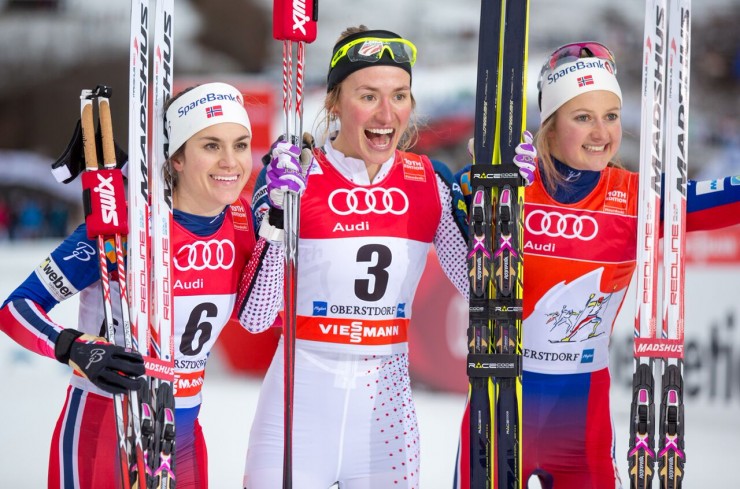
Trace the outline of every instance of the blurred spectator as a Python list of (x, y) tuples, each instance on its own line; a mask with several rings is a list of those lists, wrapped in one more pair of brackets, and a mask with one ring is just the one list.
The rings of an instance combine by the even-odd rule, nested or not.
[(704, 161), (696, 175), (697, 180), (706, 180), (720, 178), (725, 175), (740, 175), (740, 119), (732, 115), (726, 115), (718, 118), (710, 124), (710, 132), (706, 138), (705, 145), (713, 151), (705, 151)]
[(15, 236), (19, 239), (34, 239), (42, 237), (44, 229), (45, 219), (41, 206), (35, 199), (27, 198), (22, 201), (21, 207), (18, 212), (17, 226)]
[(68, 210), (63, 203), (59, 202), (50, 201), (48, 205), (48, 210), (46, 215), (47, 229), (47, 235), (51, 237), (64, 237), (68, 234), (67, 232)]
[(0, 186), (0, 241), (34, 239), (65, 236), (68, 232), (70, 225), (75, 226), (81, 222), (81, 207), (51, 194), (18, 186)]
[(11, 211), (9, 206), (4, 198), (0, 198), (0, 241), (6, 241), (10, 238), (11, 216)]

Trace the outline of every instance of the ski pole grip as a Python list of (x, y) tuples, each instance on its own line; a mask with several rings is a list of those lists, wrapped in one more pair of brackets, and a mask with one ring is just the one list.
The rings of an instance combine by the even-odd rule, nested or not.
[(118, 234), (124, 235), (128, 234), (128, 226), (127, 205), (125, 197), (125, 189), (121, 169), (102, 169), (95, 171), (87, 171), (81, 174), (83, 193), (83, 201), (88, 238), (92, 239), (98, 236), (108, 236)]
[(113, 131), (112, 128), (112, 120), (109, 99), (100, 97), (98, 100), (100, 127), (101, 125), (101, 134), (103, 154), (103, 164), (106, 169), (112, 169), (116, 168), (116, 158)]
[[(107, 110), (107, 123), (104, 115), (100, 114), (102, 131), (109, 130), (110, 150), (113, 154), (113, 168), (100, 169), (98, 165), (94, 126), (93, 103), (94, 94), (89, 90), (83, 90), (81, 96), (81, 118), (82, 136), (86, 171), (81, 174), (83, 193), (83, 202), (88, 238), (93, 239), (98, 236), (105, 236), (128, 233), (128, 225), (127, 206), (125, 198), (125, 189), (121, 171), (115, 167), (115, 156), (110, 119), (110, 111), (105, 98)], [(99, 108), (103, 108), (103, 104), (99, 102)]]
[(85, 161), (85, 166), (87, 170), (97, 170), (98, 166), (93, 117), (93, 107), (91, 98), (85, 98), (85, 90), (81, 98), (81, 121), (82, 133), (83, 149)]
[(297, 41), (311, 43), (316, 39), (317, 33), (318, 7), (318, 0), (274, 0), (273, 7), (273, 37), (277, 40)]

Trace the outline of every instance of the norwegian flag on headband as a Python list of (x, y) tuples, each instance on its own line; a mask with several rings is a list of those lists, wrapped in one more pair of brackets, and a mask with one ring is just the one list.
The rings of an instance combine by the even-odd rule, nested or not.
[(206, 108), (206, 112), (207, 118), (211, 118), (217, 116), (223, 116), (223, 112), (222, 107), (221, 105), (213, 105), (215, 106), (208, 107)]
[(594, 83), (593, 76), (591, 75), (587, 75), (582, 77), (577, 78), (579, 88), (589, 85), (593, 85)]

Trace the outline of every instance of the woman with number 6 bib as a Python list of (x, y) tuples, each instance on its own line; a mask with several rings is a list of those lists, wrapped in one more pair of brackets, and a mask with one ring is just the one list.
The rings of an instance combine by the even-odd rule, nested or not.
[[(186, 90), (168, 102), (165, 110), (170, 154), (163, 169), (172, 182), (174, 211), (171, 234), (175, 343), (175, 474), (178, 488), (208, 488), (207, 451), (198, 418), (206, 363), (210, 352), (223, 327), (235, 315), (252, 333), (268, 328), (275, 319), (282, 298), (284, 250), (282, 242), (256, 238), (249, 211), (250, 203), (240, 196), (252, 170), (250, 121), (239, 90), (225, 83), (209, 83)], [(106, 342), (102, 337), (103, 312), (95, 241), (88, 240), (85, 223), (80, 226), (13, 292), (0, 309), (0, 329), (26, 348), (74, 367), (66, 401), (53, 436), (49, 466), (49, 488), (89, 489), (114, 486), (117, 475), (117, 442), (111, 393), (121, 393), (139, 387), (144, 370), (141, 355)], [(48, 318), (49, 309), (80, 291), (80, 310), (77, 328), (65, 328)], [(106, 352), (102, 361), (92, 362), (93, 349)], [(297, 192), (302, 191), (300, 176), (290, 179)], [(112, 279), (113, 297), (117, 296), (117, 282)], [(113, 312), (120, 325), (120, 307)], [(281, 185), (280, 174), (272, 185)], [(116, 337), (116, 344), (122, 344), (122, 337)]]

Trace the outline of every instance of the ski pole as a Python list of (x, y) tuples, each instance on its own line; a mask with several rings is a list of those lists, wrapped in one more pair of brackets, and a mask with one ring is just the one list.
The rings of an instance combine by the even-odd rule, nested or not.
[[(105, 318), (105, 330), (108, 341), (116, 345), (110, 278), (106, 248), (106, 238), (113, 237), (115, 245), (115, 261), (117, 268), (122, 317), (122, 326), (125, 346), (131, 349), (125, 265), (123, 257), (122, 236), (128, 234), (128, 223), (123, 178), (116, 164), (108, 97), (112, 91), (107, 87), (99, 86), (94, 90), (84, 89), (81, 93), (81, 124), (86, 171), (82, 175), (82, 185), (88, 238), (96, 239)], [(121, 488), (136, 487), (136, 475), (129, 472), (130, 453), (127, 429), (129, 421), (138, 423), (138, 403), (136, 391), (132, 391), (128, 396), (118, 394), (113, 396), (117, 438)], [(105, 166), (101, 169), (98, 161), (94, 123), (94, 100), (98, 100)], [(143, 452), (133, 456), (136, 468), (143, 468)], [(126, 398), (136, 406), (128, 414), (125, 410)]]
[[(301, 146), (303, 115), (303, 77), (305, 44), (315, 41), (317, 30), (318, 0), (275, 0), (273, 6), (273, 38), (283, 41), (283, 107), (284, 127), (286, 140), (297, 146)], [(283, 460), (283, 489), (292, 489), (292, 441), (295, 358), (296, 306), (300, 195), (287, 190), (285, 197), (284, 220), (286, 267), (285, 273), (283, 342), (284, 354), (284, 437)], [(295, 68), (295, 93), (293, 89), (293, 42), (296, 43), (297, 61)], [(294, 98), (295, 100), (295, 113), (291, 114)]]

